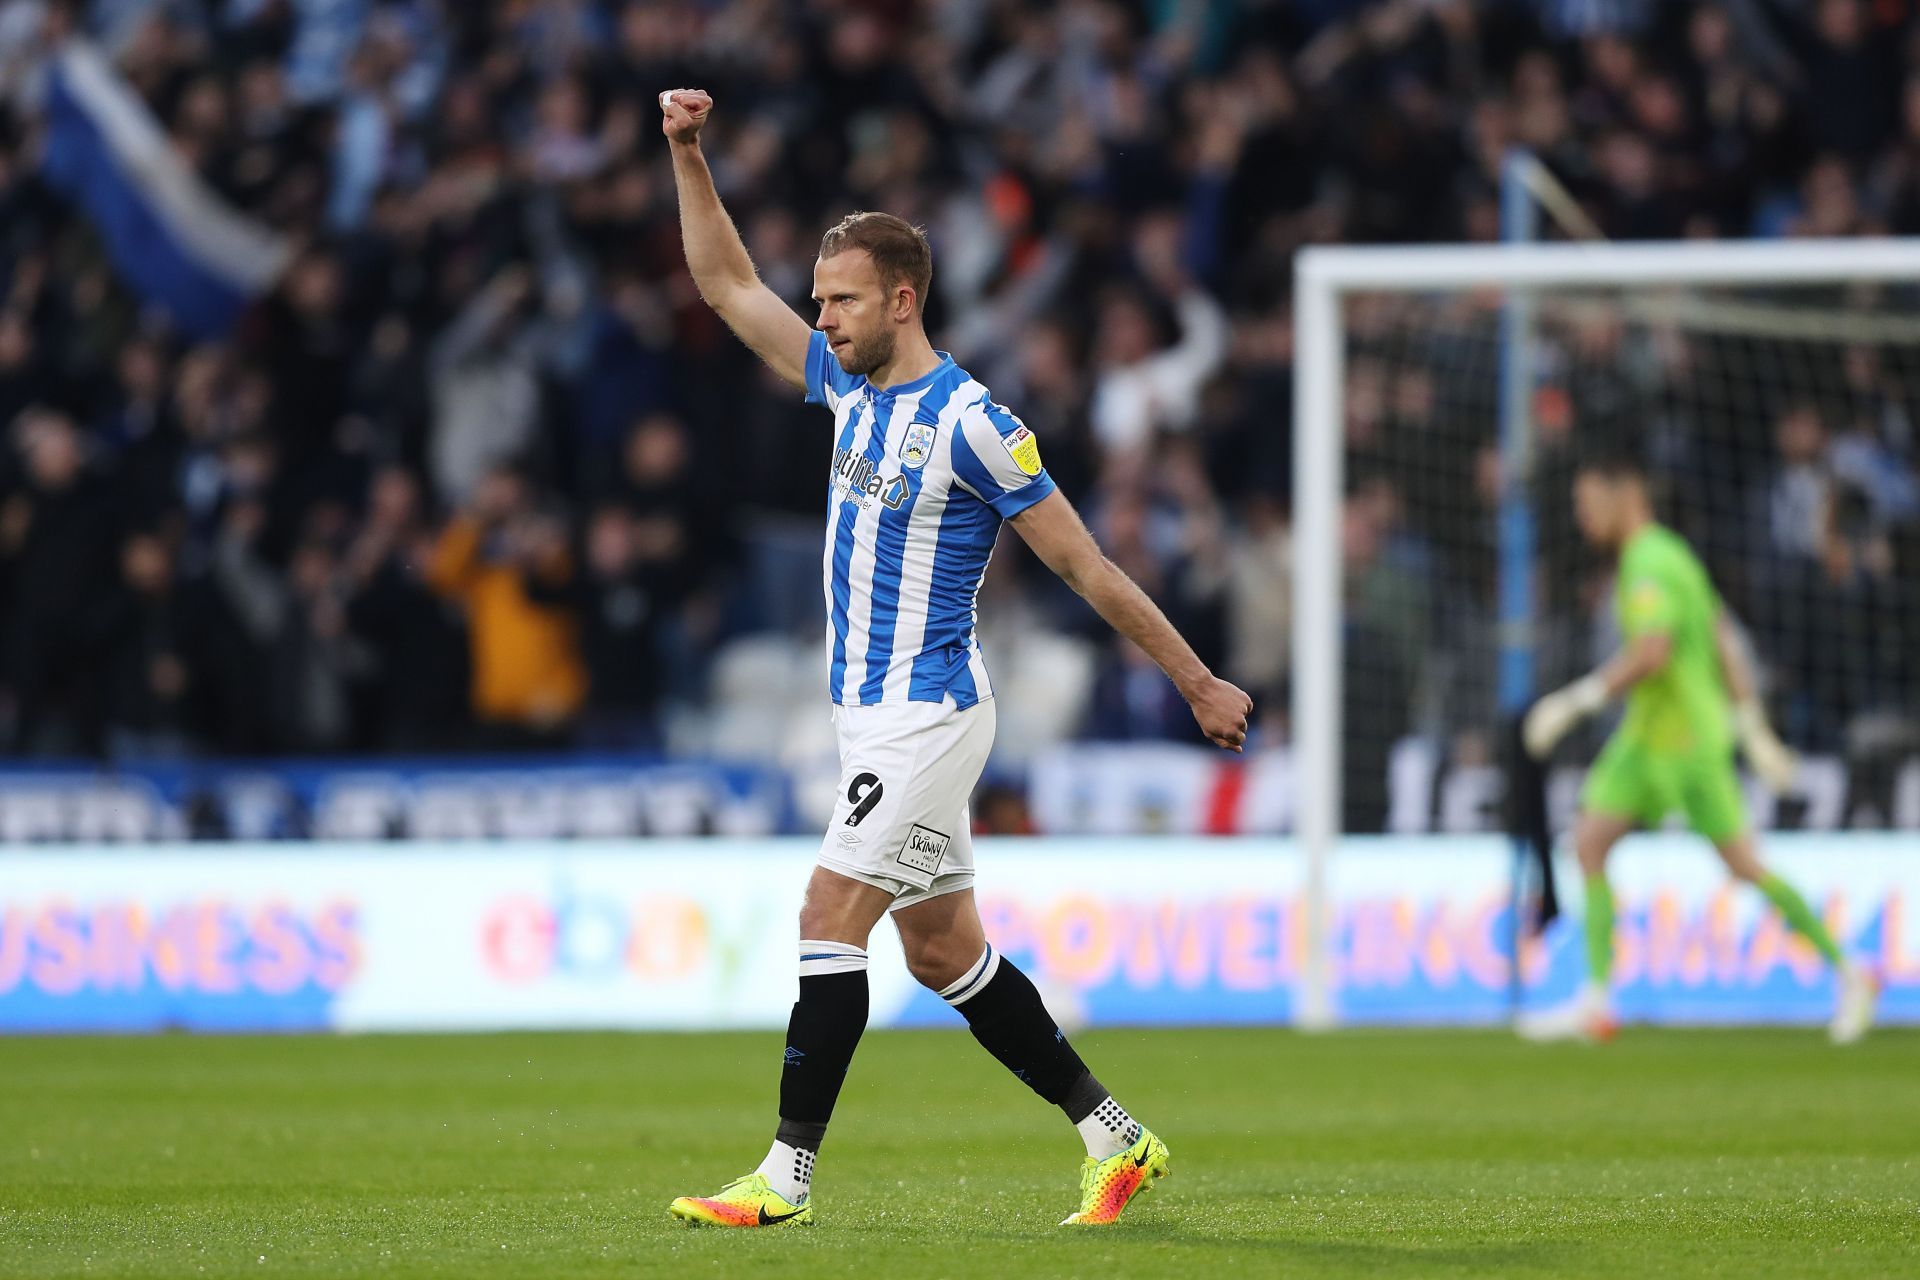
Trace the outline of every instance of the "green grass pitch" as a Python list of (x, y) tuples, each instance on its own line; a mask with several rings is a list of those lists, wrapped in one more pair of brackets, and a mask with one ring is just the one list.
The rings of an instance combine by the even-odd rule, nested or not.
[(1606, 1049), (1523, 1045), (1500, 1033), (1346, 1033), (1314, 1038), (1265, 1029), (1086, 1033), (1077, 1039), (1096, 1072), (1171, 1143), (1174, 1174), (1112, 1230), (1068, 1233), (1053, 1224), (1074, 1207), (1079, 1149), (1071, 1130), (960, 1033), (870, 1033), (857, 1059), (816, 1180), (819, 1226), (759, 1233), (687, 1229), (664, 1214), (673, 1194), (708, 1191), (756, 1163), (771, 1133), (776, 1035), (0, 1039), (0, 1274), (8, 1276), (837, 1276), (923, 1277), (1525, 1275), (1895, 1276), (1920, 1272), (1920, 1034), (1889, 1032), (1842, 1052), (1811, 1031), (1629, 1032)]

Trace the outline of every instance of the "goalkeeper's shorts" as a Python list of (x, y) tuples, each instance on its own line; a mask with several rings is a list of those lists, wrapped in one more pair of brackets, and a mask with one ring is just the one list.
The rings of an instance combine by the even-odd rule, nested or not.
[(1672, 812), (1682, 812), (1690, 829), (1719, 844), (1747, 829), (1746, 811), (1731, 751), (1706, 753), (1655, 752), (1632, 738), (1616, 734), (1607, 744), (1589, 772), (1580, 799), (1585, 811), (1628, 820), (1647, 828), (1658, 828)]

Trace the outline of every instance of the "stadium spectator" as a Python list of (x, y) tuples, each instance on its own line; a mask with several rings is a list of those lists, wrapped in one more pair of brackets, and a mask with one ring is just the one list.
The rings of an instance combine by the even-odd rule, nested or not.
[(1775, 426), (1774, 441), (1779, 460), (1761, 498), (1767, 538), (1763, 544), (1777, 557), (1810, 562), (1820, 555), (1826, 534), (1831, 482), (1827, 460), (1828, 433), (1816, 406), (1800, 402), (1785, 409)]
[(86, 442), (69, 416), (53, 410), (35, 409), (23, 414), (14, 427), (14, 443), (21, 460), (21, 482), (0, 507), (0, 572), (4, 572), (9, 597), (7, 663), (8, 682), (15, 699), (12, 750), (36, 755), (96, 752), (101, 744), (88, 730), (92, 654), (86, 630), (98, 589), (114, 580), (116, 564), (115, 520), (109, 491), (89, 465)]
[(1226, 669), (1236, 672), (1255, 692), (1256, 705), (1275, 712), (1282, 704), (1291, 655), (1293, 548), (1290, 527), (1277, 503), (1269, 497), (1254, 497), (1246, 505), (1244, 533), (1228, 546), (1223, 606)]
[(471, 674), (466, 627), (459, 607), (442, 598), (425, 579), (436, 548), (418, 478), (404, 467), (392, 464), (373, 476), (365, 506), (365, 519), (345, 557), (347, 623), (370, 659), (360, 684), (359, 742), (368, 749), (400, 753), (444, 752), (469, 747)]
[[(1170, 263), (1156, 266), (1159, 295), (1174, 304), (1179, 334), (1171, 343), (1161, 341), (1151, 299), (1136, 290), (1122, 289), (1111, 292), (1101, 303), (1096, 338), (1096, 379), (1090, 412), (1095, 440), (1108, 453), (1121, 454), (1143, 450), (1158, 432), (1188, 430), (1196, 415), (1200, 389), (1225, 359), (1228, 335), (1225, 317), (1219, 305), (1202, 290), (1188, 283)], [(1160, 247), (1155, 254), (1170, 255), (1172, 248)]]
[(102, 595), (92, 627), (100, 658), (100, 679), (94, 690), (102, 702), (106, 753), (116, 758), (141, 760), (173, 758), (190, 753), (196, 729), (192, 706), (206, 673), (195, 649), (197, 619), (191, 602), (183, 601), (176, 580), (173, 551), (163, 536), (151, 530), (136, 530), (122, 543), (120, 581)]
[(1888, 100), (1897, 83), (1896, 48), (1873, 44), (1863, 0), (1815, 0), (1809, 37), (1804, 46), (1808, 82), (1819, 88), (1805, 98), (1808, 133), (1814, 147), (1856, 163), (1868, 160), (1884, 140), (1893, 119)]
[(510, 467), (496, 467), (478, 481), (472, 502), (449, 522), (433, 549), (426, 576), (429, 586), (465, 608), (470, 639), (473, 716), (486, 741), (499, 748), (526, 748), (563, 743), (585, 697), (587, 679), (579, 651), (577, 621), (571, 608), (553, 601), (553, 594), (570, 580), (573, 571), (562, 525), (550, 512), (539, 509), (527, 480)]
[(334, 553), (326, 541), (315, 538), (296, 546), (288, 562), (280, 623), (269, 644), (269, 713), (277, 747), (302, 756), (338, 753), (352, 742), (353, 687), (365, 667), (365, 659), (347, 626)]
[(1845, 381), (1850, 403), (1828, 453), (1835, 477), (1855, 486), (1867, 499), (1870, 516), (1877, 529), (1886, 530), (1920, 519), (1920, 478), (1914, 470), (1915, 424), (1898, 378), (1870, 346), (1852, 347), (1845, 355)]
[(527, 453), (539, 423), (541, 363), (530, 317), (537, 283), (530, 267), (512, 264), (500, 270), (456, 316), (435, 343), (431, 356), (433, 422), (430, 458), (438, 496), (450, 505), (464, 503), (494, 466)]
[(623, 506), (609, 503), (595, 511), (584, 534), (583, 569), (554, 600), (570, 604), (580, 618), (581, 646), (588, 677), (589, 707), (578, 735), (584, 745), (612, 749), (655, 747), (660, 742), (656, 714), (661, 682), (660, 626), (665, 603), (673, 598), (670, 575), (662, 574), (646, 554), (657, 549), (658, 532), (644, 532), (644, 523)]

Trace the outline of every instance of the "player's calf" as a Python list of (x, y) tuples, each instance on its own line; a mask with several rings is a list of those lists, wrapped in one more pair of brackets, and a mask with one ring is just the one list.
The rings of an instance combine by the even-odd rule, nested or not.
[(812, 1215), (810, 1185), (817, 1154), (868, 1015), (867, 954), (861, 946), (829, 940), (803, 939), (800, 943), (800, 997), (793, 1007), (783, 1054), (779, 1125), (767, 1156), (755, 1170), (708, 1197), (679, 1197), (669, 1206), (672, 1216), (693, 1224), (747, 1227), (810, 1223)]
[(1038, 1095), (1061, 1109), (1083, 1139), (1087, 1154), (1082, 1177), (1082, 1207), (1067, 1223), (1089, 1225), (1111, 1222), (1134, 1196), (1168, 1172), (1166, 1145), (1139, 1124), (1095, 1078), (1052, 1018), (1034, 985), (1019, 968), (988, 944), (973, 967), (938, 993), (967, 1019), (972, 1034), (989, 1052)]

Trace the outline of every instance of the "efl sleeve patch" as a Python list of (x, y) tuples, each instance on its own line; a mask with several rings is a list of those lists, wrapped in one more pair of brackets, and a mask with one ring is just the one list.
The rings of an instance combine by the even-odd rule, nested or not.
[(1669, 596), (1659, 583), (1652, 580), (1642, 580), (1629, 586), (1623, 627), (1631, 634), (1665, 630), (1672, 624), (1674, 611)]
[(1031, 430), (1022, 425), (1012, 432), (1000, 438), (1002, 444), (1022, 472), (1028, 476), (1038, 476), (1042, 467), (1037, 441)]

